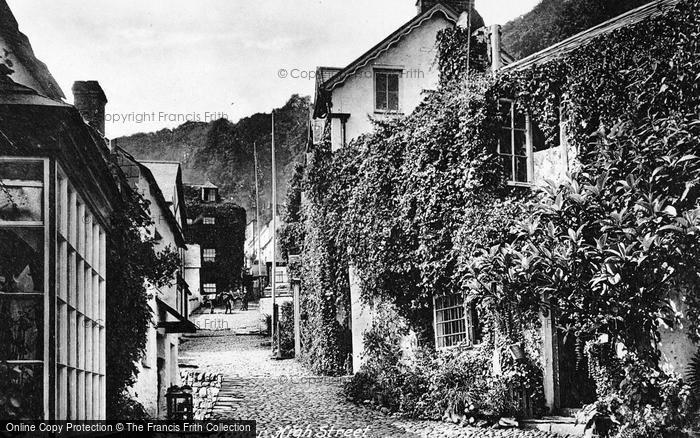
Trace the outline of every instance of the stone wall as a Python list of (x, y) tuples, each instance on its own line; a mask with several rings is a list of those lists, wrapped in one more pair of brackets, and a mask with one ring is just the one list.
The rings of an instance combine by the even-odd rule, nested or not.
[(211, 418), (211, 412), (217, 400), (223, 379), (222, 374), (208, 372), (194, 371), (181, 371), (182, 384), (192, 387), (193, 401), (194, 420), (205, 420)]

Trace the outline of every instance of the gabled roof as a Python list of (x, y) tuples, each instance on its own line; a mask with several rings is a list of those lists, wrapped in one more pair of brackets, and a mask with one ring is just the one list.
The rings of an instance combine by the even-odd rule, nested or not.
[(38, 91), (48, 97), (54, 99), (59, 100), (65, 97), (60, 87), (50, 72), (45, 64), (36, 58), (29, 40), (26, 35), (19, 31), (19, 26), (12, 12), (7, 4), (6, 0), (0, 0), (0, 35), (10, 47), (12, 53), (24, 66), (35, 80), (43, 89)]
[(155, 199), (164, 216), (163, 218), (154, 218), (151, 211), (151, 218), (155, 220), (165, 219), (170, 228), (173, 233), (177, 245), (186, 249), (186, 244), (182, 228), (173, 214), (160, 186), (148, 166), (138, 161), (129, 153), (120, 147), (116, 147), (115, 152), (119, 154), (136, 165), (149, 185), (151, 194)]
[[(442, 15), (456, 26), (459, 20), (460, 14), (448, 6), (438, 2), (435, 6), (416, 16), (379, 43), (344, 68), (326, 67), (318, 67), (316, 74), (316, 96), (313, 111), (313, 118), (323, 117), (327, 111), (327, 107), (329, 99), (329, 93), (334, 89), (343, 85), (348, 78), (390, 49), (398, 43), (406, 36), (432, 18), (437, 15)], [(481, 23), (478, 27), (483, 26), (483, 18), (474, 10), (471, 18), (472, 22)]]
[(167, 202), (173, 202), (177, 194), (174, 193), (180, 171), (180, 163), (172, 161), (141, 161), (142, 164), (149, 168), (162, 192), (164, 197)]
[(442, 15), (454, 24), (457, 24), (460, 15), (451, 8), (438, 2), (436, 5), (423, 13), (418, 15), (402, 26), (382, 41), (337, 73), (323, 84), (324, 88), (330, 91), (341, 85), (352, 75), (395, 45), (406, 36), (432, 18), (437, 15)]
[(33, 89), (24, 85), (16, 83), (8, 76), (0, 74), (0, 103), (10, 105), (36, 105), (62, 107), (72, 107), (62, 101), (41, 95), (40, 93)]
[(503, 67), (500, 71), (510, 71), (523, 70), (532, 66), (544, 63), (563, 56), (569, 53), (579, 47), (586, 44), (597, 37), (608, 34), (618, 29), (638, 23), (650, 17), (662, 14), (668, 9), (676, 5), (680, 0), (657, 0), (627, 12), (564, 40), (545, 49), (520, 60)]

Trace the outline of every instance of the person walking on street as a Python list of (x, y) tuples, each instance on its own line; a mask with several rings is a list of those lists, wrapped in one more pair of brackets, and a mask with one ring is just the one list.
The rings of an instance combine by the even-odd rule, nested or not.
[(227, 314), (229, 313), (233, 313), (233, 298), (232, 293), (229, 289), (229, 291), (225, 292), (223, 297), (225, 309), (225, 313)]

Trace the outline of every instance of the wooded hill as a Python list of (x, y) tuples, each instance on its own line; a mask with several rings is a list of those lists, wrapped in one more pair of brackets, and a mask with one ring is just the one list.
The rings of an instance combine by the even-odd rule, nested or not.
[(529, 55), (625, 12), (649, 2), (648, 0), (542, 0), (533, 10), (516, 19), (509, 22), (502, 27), (503, 43), (507, 51), (517, 59), (523, 58)]
[[(198, 122), (188, 122), (173, 129), (165, 129), (152, 133), (142, 133), (116, 139), (118, 145), (141, 160), (165, 160), (180, 161), (183, 165), (185, 183), (202, 183), (208, 180), (220, 187), (221, 198), (237, 203), (248, 211), (248, 221), (253, 217), (255, 205), (254, 160), (254, 142), (257, 146), (259, 170), (260, 202), (262, 218), (271, 218), (271, 114), (259, 113), (233, 123), (223, 118), (210, 123)], [(294, 160), (300, 159), (306, 147), (310, 98), (293, 95), (283, 107), (275, 110), (276, 130), (276, 148), (278, 172), (279, 204), (284, 202), (288, 180), (292, 173)]]

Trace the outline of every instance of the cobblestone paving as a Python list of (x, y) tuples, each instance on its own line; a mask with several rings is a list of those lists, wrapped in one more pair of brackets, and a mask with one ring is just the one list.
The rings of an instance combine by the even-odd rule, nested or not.
[(500, 430), (466, 428), (441, 422), (405, 420), (348, 402), (341, 393), (343, 378), (314, 377), (294, 360), (275, 361), (271, 359), (269, 347), (260, 346), (269, 339), (259, 336), (222, 336), (185, 338), (180, 350), (181, 360), (191, 364), (196, 363), (201, 371), (219, 372), (225, 375), (224, 381), (214, 413), (216, 419), (253, 419), (257, 421), (258, 437), (326, 436), (358, 436), (380, 438), (497, 437), (536, 438), (558, 436), (550, 433), (510, 429)]
[(239, 310), (240, 303), (237, 303), (232, 313), (226, 314), (224, 308), (220, 307), (214, 309), (215, 313), (211, 314), (209, 308), (204, 307), (200, 307), (191, 317), (192, 322), (206, 335), (210, 335), (212, 331), (222, 334), (253, 334), (261, 333), (265, 328), (264, 320), (258, 310), (258, 302), (250, 302), (248, 311), (243, 311)]

